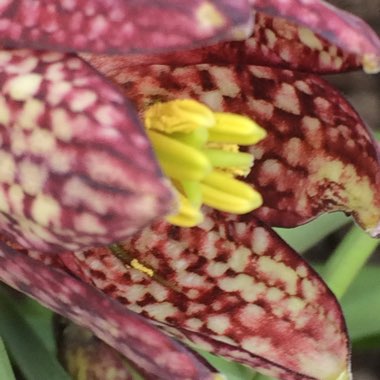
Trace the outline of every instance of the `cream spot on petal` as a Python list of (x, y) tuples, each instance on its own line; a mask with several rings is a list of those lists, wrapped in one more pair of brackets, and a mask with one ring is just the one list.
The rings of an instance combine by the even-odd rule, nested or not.
[(294, 84), (297, 89), (302, 92), (309, 95), (312, 95), (312, 91), (310, 87), (305, 81), (299, 80), (294, 83), (296, 84)]
[(95, 119), (102, 125), (112, 125), (114, 119), (113, 115), (114, 111), (112, 107), (111, 106), (103, 105), (104, 106), (100, 106), (95, 110), (94, 115)]
[(8, 153), (2, 150), (0, 150), (0, 182), (5, 183), (13, 183), (14, 181), (15, 176), (16, 172), (16, 165), (14, 160), (12, 156)]
[(270, 339), (266, 338), (256, 337), (249, 337), (244, 339), (243, 338), (242, 345), (243, 349), (247, 350), (247, 351), (255, 353), (257, 355), (263, 355), (264, 357), (268, 356), (269, 353), (273, 353), (274, 349)]
[(323, 46), (321, 42), (314, 33), (310, 29), (301, 27), (298, 30), (298, 34), (300, 39), (302, 43), (312, 49), (318, 50), (322, 50)]
[(251, 251), (245, 247), (238, 247), (232, 254), (231, 258), (229, 259), (228, 263), (232, 269), (236, 272), (243, 272), (248, 264), (249, 263), (249, 259), (251, 255)]
[(258, 100), (251, 98), (248, 99), (248, 104), (251, 109), (261, 117), (267, 120), (269, 120), (272, 118), (274, 110), (274, 105), (269, 102), (262, 100)]
[(203, 93), (200, 97), (200, 102), (204, 103), (205, 104), (209, 107), (214, 110), (222, 110), (223, 98), (220, 92), (216, 90), (214, 91), (208, 91)]
[(281, 262), (277, 262), (269, 257), (263, 256), (258, 259), (257, 264), (258, 270), (270, 280), (274, 283), (278, 281), (282, 282), (284, 285), (287, 293), (291, 294), (295, 294), (297, 290), (297, 281), (298, 277), (296, 273), (292, 268), (287, 266)]
[(9, 210), (9, 205), (8, 201), (7, 196), (3, 188), (3, 187), (0, 186), (0, 211), (4, 213), (9, 213), (10, 209)]
[(108, 231), (106, 229), (99, 220), (98, 218), (91, 214), (87, 213), (82, 213), (76, 217), (74, 221), (74, 225), (77, 230), (81, 232), (92, 234), (104, 234)]
[(138, 285), (136, 284), (131, 286), (130, 286), (126, 289), (126, 293), (125, 295), (128, 300), (130, 303), (134, 303), (143, 299), (147, 291), (146, 286), (142, 285)]
[(48, 175), (47, 169), (40, 165), (38, 165), (28, 160), (23, 160), (19, 165), (19, 181), (21, 186), (26, 194), (32, 195), (36, 195), (42, 191), (43, 187)]
[(207, 327), (214, 332), (219, 335), (226, 333), (226, 332), (231, 326), (231, 322), (230, 320), (227, 316), (223, 315), (214, 315), (216, 316), (211, 316), (207, 318)]
[(293, 166), (296, 166), (301, 163), (301, 161), (304, 157), (303, 151), (302, 146), (303, 148), (302, 141), (298, 138), (294, 137), (284, 144), (284, 155), (289, 164)]
[(24, 129), (32, 129), (38, 127), (38, 118), (44, 113), (45, 107), (44, 103), (34, 98), (29, 98), (26, 102), (17, 120), (17, 125)]
[(64, 152), (60, 150), (55, 150), (49, 157), (49, 163), (52, 170), (53, 171), (57, 173), (68, 173), (70, 170), (73, 164), (75, 159), (74, 154), (68, 152)]
[(6, 101), (4, 97), (2, 96), (0, 96), (0, 124), (7, 125), (10, 121), (10, 111)]
[(8, 65), (6, 68), (7, 73), (12, 74), (25, 74), (29, 73), (35, 69), (38, 63), (38, 61), (36, 57), (31, 56), (19, 62), (15, 65)]
[(219, 277), (223, 275), (227, 270), (228, 269), (228, 265), (225, 263), (211, 261), (208, 265), (206, 271), (207, 269), (207, 273), (212, 277)]
[(234, 277), (227, 277), (221, 278), (218, 282), (219, 288), (227, 292), (233, 292), (238, 291), (242, 292), (246, 289), (252, 289), (253, 285), (254, 285), (254, 281), (252, 277), (245, 274), (240, 274)]
[(54, 222), (59, 224), (59, 218), (61, 214), (61, 208), (58, 202), (49, 196), (43, 194), (39, 194), (33, 202), (31, 209), (31, 213), (34, 220), (41, 225), (45, 227), (48, 226), (49, 223)]
[(268, 232), (262, 227), (258, 227), (256, 228), (255, 228), (252, 234), (251, 245), (252, 243), (252, 249), (254, 253), (258, 255), (262, 255), (266, 252), (269, 247), (269, 241), (270, 237)]
[(260, 320), (266, 316), (266, 314), (265, 310), (261, 307), (254, 304), (248, 304), (241, 310), (239, 314), (239, 318), (244, 326), (250, 327), (254, 326), (258, 324)]
[(314, 285), (312, 281), (311, 281), (306, 278), (304, 278), (301, 283), (303, 294), (306, 300), (310, 303), (314, 302), (318, 294), (318, 288)]
[(42, 155), (53, 152), (55, 148), (56, 144), (56, 140), (53, 134), (49, 130), (45, 129), (37, 128), (39, 129), (34, 130), (29, 138), (29, 147), (31, 152), (38, 155)]
[(271, 49), (273, 49), (276, 43), (277, 39), (276, 34), (270, 29), (265, 29), (265, 35), (267, 42), (268, 47)]
[(185, 323), (187, 327), (193, 330), (198, 330), (201, 326), (202, 328), (203, 323), (204, 322), (199, 319), (195, 318), (191, 318), (187, 320), (186, 321)]
[(88, 90), (84, 90), (76, 89), (74, 93), (74, 94), (70, 100), (69, 106), (72, 111), (75, 112), (82, 112), (91, 106), (95, 103), (97, 99), (97, 95), (95, 92)]
[(287, 112), (297, 115), (299, 115), (301, 111), (300, 109), (300, 105), (298, 97), (294, 87), (284, 82), (276, 93), (274, 100), (275, 106)]
[(17, 215), (24, 215), (24, 193), (22, 189), (19, 185), (14, 184), (9, 188), (8, 192), (9, 200), (13, 213)]
[(162, 303), (152, 304), (146, 305), (145, 309), (150, 317), (159, 321), (164, 321), (169, 317), (174, 317), (175, 315), (178, 311), (176, 307), (170, 303), (168, 302), (164, 302)]
[(15, 100), (22, 101), (27, 99), (31, 97), (37, 93), (40, 87), (42, 80), (42, 76), (39, 74), (32, 73), (28, 74), (17, 76), (7, 81), (5, 85), (5, 91), (8, 92), (11, 97)]
[(71, 122), (68, 114), (66, 110), (62, 108), (59, 108), (52, 111), (51, 115), (52, 125), (52, 129), (55, 136), (59, 139), (63, 141), (68, 142), (72, 139), (73, 134), (73, 130), (71, 126)]
[(25, 135), (23, 131), (19, 129), (15, 126), (13, 126), (11, 133), (11, 149), (12, 153), (16, 156), (19, 156), (23, 154), (27, 151), (28, 147), (27, 140)]
[(240, 92), (240, 87), (236, 84), (236, 80), (232, 71), (228, 68), (216, 66), (209, 67), (209, 72), (213, 77), (217, 85), (221, 92), (225, 96), (236, 97)]
[(72, 85), (68, 82), (64, 81), (60, 81), (58, 82), (54, 82), (49, 84), (48, 88), (47, 101), (50, 105), (55, 106), (62, 102), (66, 95), (71, 91), (72, 87)]
[(266, 299), (271, 302), (276, 302), (280, 300), (284, 297), (285, 294), (279, 289), (274, 287), (270, 287), (272, 288), (269, 288), (266, 294)]

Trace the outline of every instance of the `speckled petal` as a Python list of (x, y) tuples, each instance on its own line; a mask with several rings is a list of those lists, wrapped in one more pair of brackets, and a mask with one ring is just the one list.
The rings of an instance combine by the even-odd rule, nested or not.
[(50, 252), (67, 249), (77, 249), (97, 245), (104, 245), (123, 239), (167, 212), (171, 206), (171, 192), (156, 163), (148, 141), (139, 122), (134, 109), (117, 89), (78, 57), (64, 54), (26, 50), (1, 50), (0, 55), (0, 144), (0, 226), (3, 231), (11, 235), (26, 248), (33, 248)]
[(255, 157), (253, 169), (247, 179), (263, 196), (265, 204), (254, 213), (270, 225), (290, 227), (304, 223), (323, 212), (341, 210), (353, 215), (358, 224), (373, 235), (379, 234), (380, 208), (380, 167), (378, 151), (374, 139), (358, 115), (339, 93), (325, 81), (315, 76), (302, 73), (256, 66), (222, 66), (204, 65), (173, 68), (161, 65), (155, 65), (148, 67), (125, 67), (122, 72), (115, 72), (114, 80), (122, 85), (127, 96), (134, 101), (138, 109), (143, 110), (151, 101), (178, 98), (195, 98), (215, 109), (248, 115), (267, 130), (269, 136), (251, 150)]
[[(180, 228), (161, 222), (151, 226), (119, 246), (117, 255), (113, 256), (108, 249), (98, 249), (65, 256), (63, 261), (67, 267), (80, 267), (82, 272), (76, 274), (138, 313), (155, 320), (164, 330), (185, 341), (189, 341), (204, 349), (239, 361), (284, 380), (316, 379), (321, 380), (336, 380), (339, 374), (347, 369), (349, 359), (348, 340), (340, 308), (334, 297), (314, 271), (272, 231), (263, 224), (251, 219), (249, 224), (230, 222), (227, 215), (211, 214), (199, 228)], [(143, 265), (155, 273), (140, 271)]]
[(117, 302), (111, 300), (93, 287), (62, 271), (48, 266), (8, 247), (4, 243), (0, 243), (0, 279), (7, 284), (27, 294), (53, 310), (69, 318), (80, 325), (88, 327), (101, 339), (116, 349), (156, 379), (166, 380), (169, 378), (175, 380), (189, 379), (194, 380), (216, 380), (217, 376), (186, 349), (152, 326), (148, 321), (123, 307)]
[(146, 0), (75, 0), (56, 1), (50, 0), (31, 1), (27, 0), (5, 0), (0, 3), (0, 42), (2, 46), (67, 51), (88, 51), (102, 53), (127, 53), (164, 51), (182, 48), (188, 48), (202, 44), (215, 42), (227, 38), (245, 37), (252, 29), (250, 9), (247, 0), (195, 0), (186, 2), (179, 0), (152, 1)]
[(344, 50), (355, 54), (362, 58), (364, 69), (370, 72), (378, 72), (380, 69), (380, 40), (376, 34), (364, 21), (349, 13), (339, 9), (322, 0), (249, 0), (250, 4), (258, 11), (269, 14), (273, 16), (280, 16), (293, 22), (311, 29), (316, 33), (324, 37)]
[(290, 22), (283, 18), (271, 16), (257, 12), (253, 35), (244, 41), (236, 41), (224, 42), (203, 48), (160, 55), (139, 55), (110, 57), (104, 56), (94, 56), (86, 55), (85, 57), (98, 65), (102, 64), (108, 66), (110, 70), (121, 72), (124, 66), (156, 64), (184, 65), (208, 63), (221, 65), (230, 64), (237, 64), (241, 65), (248, 64), (287, 68), (316, 73), (329, 73), (340, 72), (359, 68), (362, 64), (363, 57), (343, 50), (330, 42), (314, 33), (311, 29)]

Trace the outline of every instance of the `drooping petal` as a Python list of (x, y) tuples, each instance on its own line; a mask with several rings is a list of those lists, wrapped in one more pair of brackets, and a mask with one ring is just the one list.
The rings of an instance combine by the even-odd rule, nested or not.
[(334, 297), (314, 271), (289, 247), (274, 233), (263, 224), (256, 221), (237, 223), (228, 220), (227, 215), (213, 214), (199, 227), (186, 229), (172, 226), (163, 222), (153, 225), (123, 244), (117, 255), (113, 256), (108, 249), (101, 248), (76, 254), (66, 254), (62, 261), (69, 267), (79, 266), (83, 272), (81, 277), (131, 309), (158, 322), (159, 326), (175, 336), (210, 351), (255, 367), (266, 373), (288, 380), (313, 379), (324, 380), (337, 379), (341, 373), (343, 379), (348, 378), (347, 368), (349, 359), (348, 340), (340, 308)]
[(255, 157), (254, 167), (247, 179), (264, 197), (264, 205), (254, 214), (271, 225), (290, 227), (304, 223), (323, 212), (340, 210), (352, 214), (359, 225), (372, 234), (377, 236), (380, 217), (380, 164), (376, 143), (358, 115), (339, 93), (326, 82), (318, 77), (297, 72), (254, 66), (226, 66), (198, 65), (174, 68), (160, 65), (146, 67), (126, 67), (113, 78), (123, 86), (126, 94), (141, 111), (151, 102), (179, 98), (193, 98), (205, 103), (215, 110), (244, 114), (255, 120), (267, 130), (269, 136), (251, 150)]
[(374, 31), (361, 19), (349, 13), (339, 9), (328, 3), (322, 0), (248, 0), (255, 10), (275, 16), (279, 16), (309, 28), (346, 51), (354, 53), (363, 59), (364, 68), (370, 72), (380, 71), (380, 40)]
[(118, 241), (146, 225), (152, 220), (168, 212), (171, 206), (171, 192), (156, 163), (148, 141), (133, 108), (118, 90), (78, 57), (56, 53), (46, 53), (27, 50), (2, 50), (0, 54), (0, 133), (2, 145), (0, 152), (0, 228), (11, 235), (26, 248), (34, 248), (51, 252), (64, 249), (75, 249)]
[(180, 380), (186, 379), (199, 380), (210, 380), (218, 378), (210, 370), (187, 350), (159, 331), (144, 319), (102, 294), (97, 290), (72, 276), (29, 257), (8, 247), (4, 243), (0, 243), (0, 277), (3, 282), (27, 294), (53, 310), (69, 318), (80, 325), (88, 327), (101, 339), (116, 349), (155, 378), (163, 380), (167, 379)]
[(244, 37), (251, 31), (252, 25), (250, 10), (247, 0), (197, 0), (184, 2), (180, 0), (153, 1), (145, 0), (85, 0), (56, 2), (51, 0), (34, 1), (26, 0), (4, 0), (0, 6), (0, 29), (2, 46), (67, 51), (73, 52), (84, 51), (103, 53), (129, 53), (167, 51), (168, 49), (187, 48), (228, 38)]
[(254, 31), (251, 37), (243, 41), (235, 41), (223, 42), (207, 47), (190, 50), (158, 55), (139, 55), (110, 57), (97, 55), (84, 55), (85, 59), (89, 60), (98, 66), (107, 66), (109, 71), (121, 73), (124, 67), (134, 65), (167, 64), (172, 66), (209, 63), (217, 65), (235, 64), (244, 65), (248, 64), (278, 67), (317, 73), (327, 73), (340, 72), (359, 68), (362, 64), (362, 56), (347, 52), (325, 39), (315, 34), (311, 29), (297, 25), (282, 18), (270, 16), (262, 13), (257, 13), (255, 22)]

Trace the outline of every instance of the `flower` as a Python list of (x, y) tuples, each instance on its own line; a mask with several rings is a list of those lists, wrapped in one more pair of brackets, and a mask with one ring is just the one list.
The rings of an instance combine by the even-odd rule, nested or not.
[[(320, 1), (233, 0), (178, 2), (119, 1), (33, 2), (8, 1), (0, 6), (0, 25), (4, 50), (0, 53), (2, 146), (0, 224), (5, 235), (0, 254), (0, 278), (92, 330), (149, 374), (162, 379), (211, 379), (213, 371), (192, 354), (121, 304), (148, 318), (171, 335), (285, 379), (349, 379), (348, 339), (339, 304), (315, 272), (267, 226), (291, 226), (301, 224), (322, 212), (340, 210), (351, 213), (361, 226), (376, 236), (379, 229), (379, 159), (374, 140), (350, 105), (321, 78), (301, 71), (336, 72), (362, 66), (370, 73), (379, 69), (380, 42), (366, 24)], [(214, 110), (248, 115), (266, 129), (269, 137), (250, 149), (256, 160), (247, 179), (264, 197), (264, 205), (255, 212), (241, 216), (228, 215), (208, 210), (203, 224), (191, 229), (175, 227), (161, 220), (175, 204), (168, 182), (162, 175), (138, 120), (152, 103), (188, 97), (209, 105)], [(67, 53), (51, 52), (56, 50), (81, 53), (80, 57)], [(257, 11), (252, 38), (253, 10)], [(119, 53), (124, 56), (93, 55)], [(44, 50), (18, 50), (13, 47)], [(120, 241), (109, 248), (101, 247)]]

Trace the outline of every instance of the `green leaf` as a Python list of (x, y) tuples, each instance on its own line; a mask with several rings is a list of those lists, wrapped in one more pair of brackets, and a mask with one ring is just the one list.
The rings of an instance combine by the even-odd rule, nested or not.
[(59, 363), (55, 356), (54, 357), (45, 346), (32, 328), (26, 321), (23, 315), (19, 313), (12, 298), (7, 295), (5, 291), (1, 289), (0, 294), (0, 333), (14, 362), (16, 363), (27, 380), (39, 380), (43, 379), (56, 380), (70, 380), (70, 378)]
[(369, 266), (364, 268), (353, 285), (347, 293), (342, 299), (342, 305), (351, 339), (355, 342), (374, 336), (380, 336), (380, 266)]
[(349, 223), (352, 223), (351, 219), (340, 213), (333, 213), (329, 214), (326, 214), (309, 223), (299, 227), (290, 229), (279, 228), (275, 228), (276, 232), (293, 248), (299, 253), (303, 253), (308, 249), (320, 242), (323, 238), (336, 231), (343, 226)]
[(15, 380), (15, 377), (9, 360), (3, 340), (0, 337), (0, 379), (7, 380)]
[(324, 280), (339, 300), (341, 299), (348, 289), (378, 245), (379, 241), (370, 237), (357, 227), (353, 226), (330, 257), (324, 267), (322, 272)]
[(228, 380), (252, 380), (255, 378), (256, 372), (250, 368), (242, 365), (238, 363), (230, 361), (221, 357), (218, 357), (207, 352), (201, 350), (197, 350), (206, 360), (223, 374), (225, 375)]

